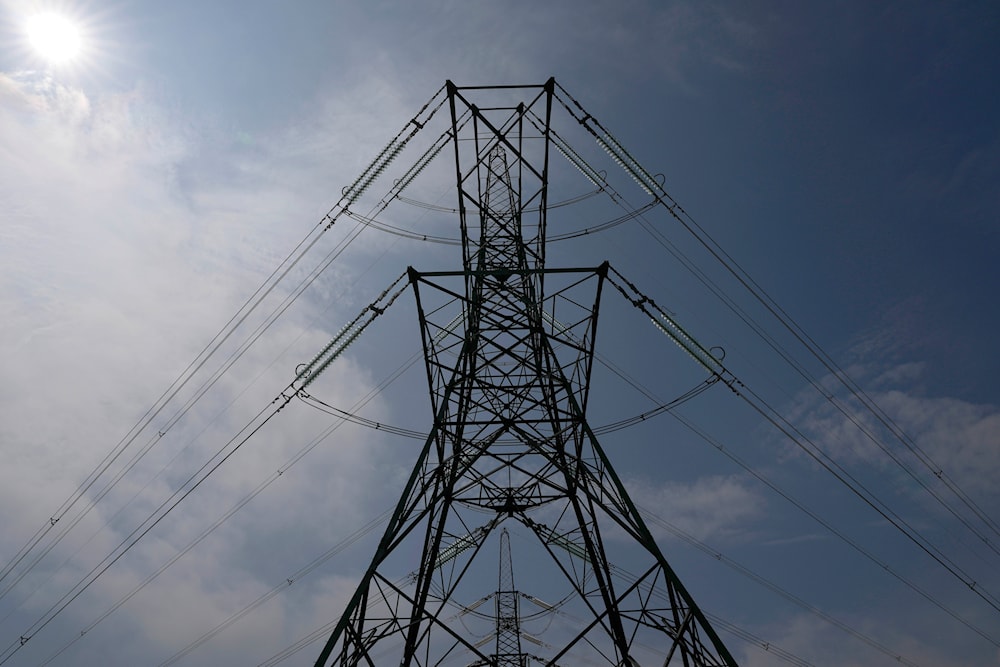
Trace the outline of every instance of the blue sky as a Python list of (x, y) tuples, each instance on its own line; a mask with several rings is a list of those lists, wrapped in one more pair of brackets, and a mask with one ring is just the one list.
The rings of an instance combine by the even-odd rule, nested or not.
[[(553, 75), (653, 173), (662, 173), (667, 191), (995, 522), (1000, 510), (1000, 406), (996, 287), (1000, 282), (1000, 97), (997, 93), (1000, 11), (991, 3), (596, 2), (506, 3), (27, 2), (0, 1), (0, 416), (0, 560), (5, 564), (26, 544), (383, 147), (448, 78), (460, 84), (539, 83)], [(11, 657), (9, 664), (39, 664), (67, 645), (51, 664), (160, 664), (276, 586), (390, 506), (417, 446), (347, 424), (288, 469), (286, 463), (335, 421), (296, 402)], [(608, 436), (606, 448), (641, 506), (917, 665), (977, 665), (1000, 661), (1000, 649), (967, 626), (995, 635), (999, 613), (896, 532), (730, 393), (712, 391), (684, 405), (679, 414), (962, 619), (965, 626), (810, 519), (671, 416)], [(414, 243), (367, 229), (181, 420), (167, 424), (189, 395), (182, 392), (136, 442), (150, 451), (11, 589), (0, 589), (0, 651), (14, 643), (287, 382), (291, 374), (406, 267), (453, 268), (459, 261), (455, 248)], [(995, 596), (1000, 594), (997, 557), (864, 438), (633, 221), (593, 239), (554, 246), (549, 265), (589, 264), (607, 258), (705, 343), (725, 347), (733, 371)], [(814, 665), (885, 665), (899, 662), (703, 554), (650, 520), (668, 558), (705, 609)], [(372, 551), (371, 533), (191, 652), (179, 664), (260, 664), (336, 615)], [(419, 349), (412, 297), (406, 296), (330, 370), (316, 394), (332, 405), (351, 407)], [(635, 314), (608, 298), (598, 350), (665, 399), (687, 389), (699, 376)], [(650, 219), (836, 395), (828, 374), (665, 215)], [(367, 417), (425, 431), (431, 418), (419, 367), (358, 410)], [(63, 13), (81, 27), (82, 53), (62, 66), (48, 63), (28, 43), (23, 22), (43, 10)], [(651, 403), (597, 370), (592, 420), (602, 424), (646, 410)], [(265, 490), (105, 620), (93, 622), (261, 484)], [(447, 229), (448, 218), (405, 207), (386, 211), (390, 224)], [(778, 665), (773, 654), (723, 633), (742, 665)], [(593, 224), (614, 209), (596, 205), (553, 216), (553, 225)], [(431, 179), (423, 191), (434, 204), (451, 206), (454, 190)], [(602, 163), (635, 205), (643, 193)], [(316, 249), (328, 252), (348, 233), (341, 223)], [(292, 659), (309, 663), (319, 650), (311, 645)], [(887, 438), (891, 451), (913, 463), (902, 444)]]

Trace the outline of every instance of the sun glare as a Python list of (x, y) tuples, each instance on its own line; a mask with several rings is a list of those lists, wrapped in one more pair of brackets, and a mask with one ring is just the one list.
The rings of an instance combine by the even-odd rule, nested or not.
[(41, 57), (53, 64), (65, 63), (72, 60), (79, 54), (81, 46), (80, 32), (76, 26), (64, 16), (54, 13), (42, 13), (29, 18), (26, 25), (29, 40)]

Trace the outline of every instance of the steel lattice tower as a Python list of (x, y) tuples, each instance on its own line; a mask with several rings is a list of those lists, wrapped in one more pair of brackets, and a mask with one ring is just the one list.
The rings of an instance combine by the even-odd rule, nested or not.
[[(732, 657), (664, 558), (587, 422), (586, 415), (600, 298), (609, 267), (546, 268), (545, 246), (551, 114), (555, 81), (529, 88), (534, 96), (514, 107), (480, 108), (467, 99), (479, 90), (447, 84), (463, 252), (462, 271), (408, 273), (416, 298), (433, 413), (433, 425), (368, 569), (317, 660), (316, 665), (436, 665), (581, 664), (638, 665), (637, 646), (655, 654), (657, 665), (736, 665)], [(495, 654), (481, 636), (455, 620), (472, 600), (483, 597), (485, 543), (505, 521), (533, 539), (539, 554), (529, 566), (547, 583), (559, 582), (569, 592), (550, 608), (560, 619), (534, 655), (522, 654), (518, 636), (502, 630), (497, 610)], [(628, 571), (615, 557), (622, 541), (631, 543)], [(509, 586), (501, 580), (499, 595), (514, 594), (512, 574)]]
[(521, 595), (514, 587), (513, 568), (508, 531), (505, 527), (501, 532), (498, 588), (496, 592), (483, 598), (465, 609), (472, 613), (480, 604), (493, 598), (495, 609), (494, 637), (487, 636), (479, 644), (483, 646), (492, 641), (495, 646), (495, 652), (487, 661), (476, 661), (469, 667), (525, 667), (531, 657), (522, 651), (519, 603)]

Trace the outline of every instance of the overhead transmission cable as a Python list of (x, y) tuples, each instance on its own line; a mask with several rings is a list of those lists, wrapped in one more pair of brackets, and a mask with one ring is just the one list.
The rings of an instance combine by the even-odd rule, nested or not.
[[(246, 339), (212, 375), (201, 384), (195, 392), (139, 450), (126, 463), (77, 513), (41, 551), (36, 553), (28, 564), (0, 593), (0, 599), (11, 591), (62, 539), (86, 517), (89, 513), (145, 456), (190, 410), (245, 353), (291, 304), (301, 292), (291, 295)], [(211, 351), (210, 356), (227, 340), (276, 285), (275, 282), (219, 341)], [(343, 242), (336, 247), (337, 255), (347, 246)], [(201, 368), (208, 359), (207, 357), (199, 363), (195, 372)], [(53, 528), (60, 519), (50, 519), (50, 523)], [(107, 471), (113, 459), (102, 469), (101, 474)], [(64, 518), (71, 506), (59, 516)], [(186, 385), (193, 375), (184, 379)], [(135, 441), (133, 437), (126, 446)], [(165, 403), (157, 413), (167, 406)], [(25, 553), (18, 561), (24, 560)], [(176, 391), (170, 398), (176, 397)]]
[[(135, 454), (129, 464), (114, 477), (90, 504), (69, 524), (63, 527), (63, 534), (75, 526), (83, 517), (111, 488), (118, 481), (135, 466), (151, 445), (150, 443), (146, 448)], [(250, 345), (260, 337), (267, 326), (261, 325), (227, 361), (222, 368), (227, 369), (249, 349)], [(74, 553), (67, 556), (63, 563), (50, 573), (48, 581), (55, 577), (57, 573), (77, 556), (101, 531), (100, 526)], [(151, 482), (147, 482), (144, 486), (136, 490), (132, 497), (124, 503), (106, 523), (111, 523), (148, 488)], [(221, 409), (202, 429), (201, 434), (194, 436), (192, 442), (202, 434), (227, 410), (233, 405), (240, 396), (248, 390), (249, 384), (237, 396), (232, 399), (227, 407)], [(12, 607), (0, 622), (7, 619), (21, 606), (44, 586), (46, 582), (40, 582), (34, 590), (25, 597), (19, 605)], [(174, 455), (173, 459), (164, 465), (157, 476), (159, 477), (185, 452), (190, 448), (191, 442), (189, 445)], [(32, 563), (35, 563), (47, 554), (54, 545), (50, 545), (43, 553), (38, 555)], [(20, 581), (30, 570), (30, 568), (20, 574), (14, 583)], [(270, 365), (258, 374), (257, 379), (278, 360), (276, 358)], [(212, 383), (221, 376), (221, 372), (217, 372), (216, 376)], [(272, 320), (278, 316), (272, 312)], [(286, 350), (291, 347), (291, 342)], [(314, 447), (318, 442), (311, 445)]]
[[(658, 406), (672, 405), (663, 412), (667, 413), (705, 442), (715, 448), (736, 464), (817, 523), (878, 567), (878, 569), (886, 572), (958, 622), (995, 646), (1000, 647), (1000, 641), (964, 617), (873, 554), (806, 506), (688, 419), (673, 409), (673, 405), (665, 403), (650, 390), (628, 375), (629, 374), (599, 353), (595, 353), (596, 360)], [(714, 375), (706, 382), (706, 388), (720, 381), (722, 376), (710, 371)], [(650, 412), (659, 414), (659, 406)], [(601, 428), (594, 429), (595, 435)]]
[[(301, 294), (357, 236), (363, 227), (359, 225), (352, 234), (331, 251), (319, 266), (311, 272), (285, 300), (283, 304), (279, 305), (259, 327), (214, 375), (214, 376), (205, 382), (195, 396), (170, 419), (167, 426), (159, 431), (140, 452), (133, 456), (132, 460), (111, 480), (91, 502), (87, 507), (80, 511), (70, 524), (38, 555), (32, 561), (12, 585), (8, 587), (7, 592), (18, 582), (77, 524), (111, 489), (123, 476), (135, 466), (138, 462), (152, 447), (208, 390), (246, 351), (263, 333)], [(370, 184), (374, 177), (370, 178), (364, 175), (380, 174), (391, 160), (395, 158), (409, 140), (424, 124), (415, 120), (430, 106), (429, 101), (399, 134), (369, 167), (358, 181), (359, 185), (345, 190), (346, 201), (353, 202)], [(277, 284), (282, 279), (290, 272), (292, 266), (288, 266), (280, 275), (248, 309), (244, 305), (245, 313), (237, 320), (239, 313), (231, 320), (236, 322), (218, 343), (200, 363), (197, 368), (201, 368), (207, 360), (235, 330), (263, 300)], [(325, 231), (331, 228), (337, 218), (344, 210), (340, 207), (344, 199), (321, 220), (320, 226), (325, 224)], [(315, 238), (307, 244), (303, 240), (298, 247), (306, 246), (293, 261), (292, 265), (297, 264), (305, 254), (316, 242), (319, 238)], [(423, 121), (424, 123), (444, 104), (442, 99)], [(397, 182), (394, 186), (397, 193), (410, 182)], [(414, 129), (407, 136), (403, 136), (410, 124), (414, 124)], [(57, 520), (50, 520), (50, 528), (55, 525)], [(111, 462), (110, 460), (101, 472), (106, 471)], [(127, 445), (139, 435), (137, 431), (132, 438)], [(171, 400), (180, 389), (179, 388), (170, 396)], [(190, 380), (190, 376), (184, 379), (184, 385)], [(166, 404), (157, 409), (157, 414)], [(387, 204), (383, 199), (382, 208)], [(277, 274), (281, 266), (272, 275)], [(10, 569), (17, 564), (13, 563)], [(248, 303), (253, 300), (252, 296)], [(23, 556), (18, 561), (23, 560)]]
[[(377, 178), (413, 137), (444, 104), (441, 87), (349, 188), (345, 188), (341, 199), (291, 251), (195, 358), (123, 437), (105, 456), (77, 488), (57, 509), (50, 518), (15, 554), (0, 572), (0, 582), (7, 578), (25, 559), (66, 514), (78, 503), (115, 462), (151, 424), (219, 349), (288, 275), (334, 224), (339, 217)], [(100, 499), (118, 482), (187, 411), (194, 402), (190, 403), (163, 427), (113, 481), (99, 492), (97, 499), (77, 516), (70, 527), (62, 532), (44, 548), (43, 552), (31, 561), (25, 572), (33, 568)], [(321, 271), (312, 273), (295, 293), (295, 299), (319, 275)], [(208, 382), (193, 400), (197, 401), (222, 373)], [(16, 582), (0, 592), (0, 599), (13, 588)], [(287, 301), (278, 314), (283, 313), (292, 301)], [(408, 181), (395, 189), (397, 193), (408, 185)], [(432, 104), (438, 97), (442, 97), (432, 109)], [(332, 259), (328, 257), (323, 270)], [(16, 581), (23, 579), (23, 572)]]
[[(601, 355), (596, 353), (597, 361), (659, 406), (650, 412), (660, 414), (662, 408), (700, 438), (726, 455), (731, 460), (783, 498), (875, 564), (881, 569), (887, 571), (900, 581), (946, 613), (996, 646), (1000, 646), (997, 640), (959, 615), (951, 609), (873, 555), (805, 506), (758, 471), (734, 454), (726, 447), (706, 434), (686, 418), (672, 409), (681, 399), (676, 399), (670, 403), (664, 403), (649, 390), (612, 362)], [(703, 385), (706, 389), (722, 379), (717, 373), (721, 366), (711, 371), (714, 375)], [(722, 560), (721, 555), (702, 545), (702, 551)], [(659, 517), (652, 515), (663, 527), (673, 530), (672, 526)], [(907, 662), (889, 649), (884, 649), (900, 662)], [(758, 581), (759, 575), (748, 571), (746, 575)], [(877, 642), (865, 636), (864, 641), (874, 646)], [(602, 429), (599, 427), (594, 429), (595, 435)], [(645, 299), (653, 306), (657, 308), (652, 300)], [(612, 266), (611, 271), (621, 276)], [(778, 585), (767, 582), (769, 587)], [(840, 622), (833, 619), (840, 628)], [(852, 635), (857, 631), (849, 630)], [(683, 539), (688, 537), (677, 535)], [(809, 605), (803, 601), (802, 605)]]
[[(912, 590), (957, 621), (994, 645), (1000, 647), (1000, 641), (959, 614), (893, 568), (887, 563), (880, 560), (869, 551), (837, 529), (813, 511), (809, 509), (772, 481), (737, 456), (729, 449), (714, 439), (676, 411), (670, 410), (669, 414), (702, 439), (725, 455), (772, 490), (876, 565), (880, 570), (884, 570)], [(661, 403), (660, 399), (630, 377), (622, 370), (598, 355), (598, 360), (633, 387), (655, 403)]]
[(159, 664), (159, 667), (167, 667), (176, 663), (259, 607), (313, 572), (332, 558), (362, 539), (388, 520), (394, 508), (389, 508), (340, 541), (322, 554), (311, 561), (281, 582), (206, 632)]
[(306, 368), (299, 371), (294, 380), (263, 408), (197, 470), (192, 474), (140, 524), (66, 593), (0, 654), (0, 665), (4, 664), (101, 576), (234, 454), (255, 434), (290, 403), (298, 390), (316, 379), (358, 336), (369, 325), (388, 308), (409, 285), (405, 283), (393, 293), (388, 293), (406, 277), (405, 272), (379, 296), (377, 307), (367, 306), (361, 314), (370, 313), (358, 324), (357, 318), (351, 330), (352, 336), (334, 338), (335, 344), (327, 346)]
[[(40, 667), (48, 664), (93, 630), (98, 625), (130, 600), (232, 517), (247, 504), (259, 495), (320, 444), (325, 441), (341, 426), (349, 421), (342, 418), (325, 428), (315, 437), (249, 493), (238, 501), (224, 513), (218, 519), (159, 568), (148, 576), (128, 593), (119, 599), (109, 608), (86, 626), (72, 639), (41, 663)], [(355, 403), (353, 410), (365, 406), (419, 360), (419, 354), (414, 354), (406, 361), (365, 395)]]
[[(641, 292), (611, 266), (608, 280), (632, 305), (647, 315), (652, 323), (710, 372), (718, 374), (720, 378), (732, 391), (835, 478), (959, 581), (996, 610), (1000, 612), (1000, 601), (974, 579), (859, 480), (790, 422), (759, 395), (728, 371), (723, 364), (700, 345), (669, 315), (652, 300)], [(615, 280), (616, 275), (621, 281)]]
[(671, 411), (670, 415), (703, 441), (717, 450), (737, 465), (862, 556), (876, 566), (878, 570), (884, 571), (965, 627), (971, 630), (996, 647), (1000, 649), (1000, 638), (995, 637), (976, 625), (917, 584), (887, 562), (882, 560), (859, 543), (844, 533), (782, 488), (775, 482), (737, 455), (728, 447), (707, 433), (690, 420), (677, 412)]
[(808, 662), (790, 651), (762, 638), (739, 626), (713, 613), (705, 612), (706, 617), (710, 619), (714, 627), (718, 628), (747, 643), (752, 644), (766, 653), (788, 663), (802, 667), (814, 667), (813, 663)]
[[(1000, 526), (974, 500), (946, 475), (943, 469), (905, 433), (902, 429), (822, 348), (697, 222), (664, 190), (660, 181), (650, 175), (597, 120), (583, 109), (582, 105), (557, 83), (557, 87), (571, 102), (566, 101), (557, 92), (556, 97), (570, 115), (595, 137), (598, 143), (640, 186), (649, 195), (665, 207), (672, 216), (787, 330), (885, 427), (912, 453), (924, 467), (936, 477), (990, 530), (1000, 536)], [(823, 396), (846, 415), (848, 410), (828, 392), (823, 391), (817, 386)], [(915, 480), (922, 481), (895, 456), (889, 455)], [(997, 546), (974, 530), (975, 535), (996, 552)], [(957, 513), (936, 494), (931, 494), (952, 513)], [(971, 527), (962, 517), (962, 522), (972, 531)], [(574, 105), (583, 116), (579, 115), (572, 109)]]
[(254, 434), (265, 425), (291, 400), (292, 396), (281, 395), (272, 402), (279, 406), (269, 411), (266, 407), (256, 414), (251, 422), (229, 441), (175, 492), (155, 510), (153, 514), (116, 546), (112, 552), (96, 565), (66, 593), (43, 613), (17, 640), (11, 643), (0, 655), (0, 665), (4, 664), (22, 647), (53, 620), (154, 527), (182, 501), (227, 460)]
[[(338, 408), (308, 393), (300, 392), (298, 398), (315, 409), (367, 428), (415, 440), (426, 440), (428, 434), (424, 431), (413, 430), (364, 417), (355, 412)], [(591, 431), (596, 435), (603, 435), (621, 430), (657, 417), (698, 396), (712, 386), (716, 380), (711, 379), (696, 386), (670, 401), (658, 404), (653, 408), (644, 412), (600, 426), (594, 427)], [(502, 444), (505, 440), (498, 440)]]
[[(340, 419), (326, 428), (254, 489), (240, 500), (197, 537), (154, 572), (83, 629), (80, 633), (42, 663), (46, 665), (64, 652), (132, 598), (218, 528), (337, 430), (343, 423), (353, 421), (342, 415), (353, 415), (347, 412), (338, 410), (332, 414)], [(414, 354), (353, 405), (352, 410), (356, 410), (366, 405), (416, 363), (420, 357), (419, 352)], [(375, 308), (367, 307), (351, 322), (356, 324), (363, 315), (388, 308), (392, 301)], [(458, 316), (436, 335), (442, 337), (452, 331), (460, 322), (463, 316)], [(387, 295), (392, 287), (400, 282), (402, 275), (375, 300), (378, 305)], [(313, 399), (300, 387), (295, 396), (304, 399)], [(332, 349), (330, 344), (316, 357), (321, 357)], [(343, 341), (343, 330), (334, 337), (334, 341)], [(298, 369), (298, 375), (304, 376), (305, 364)], [(356, 423), (369, 426), (369, 419)], [(352, 328), (351, 323), (345, 329)]]
[(747, 578), (757, 583), (790, 602), (859, 640), (901, 664), (911, 667), (919, 667), (916, 663), (887, 647), (873, 638), (825, 612), (747, 567), (732, 559), (646, 508), (638, 507), (645, 518), (667, 531), (672, 535)]
[(12, 590), (74, 528), (86, 517), (89, 513), (130, 471), (134, 469), (149, 452), (211, 389), (246, 353), (252, 346), (278, 319), (329, 264), (338, 257), (363, 228), (359, 225), (349, 237), (338, 244), (321, 265), (275, 308), (268, 316), (197, 389), (191, 397), (169, 417), (165, 425), (147, 441), (145, 445), (133, 455), (123, 467), (116, 472), (90, 500), (87, 504), (79, 509), (68, 524), (64, 524), (59, 532), (41, 551), (37, 552), (28, 564), (0, 593), (0, 599)]
[(947, 512), (953, 516), (995, 555), (1000, 553), (1000, 546), (982, 534), (951, 506), (932, 488), (884, 445), (867, 427), (834, 396), (825, 390), (817, 379), (797, 361), (767, 332), (749, 315), (687, 258), (658, 230), (640, 217), (639, 222), (640, 226), (654, 237), (656, 241), (694, 273), (699, 280), (715, 294), (746, 324), (756, 333), (797, 372), (808, 382), (870, 441), (898, 465), (920, 486), (941, 504)]
[[(839, 402), (830, 394), (822, 389), (817, 381), (800, 364), (790, 357), (770, 335), (755, 323), (699, 269), (678, 252), (674, 255), (705, 284), (713, 288), (713, 292), (726, 303), (787, 361), (807, 379), (826, 398), (846, 416), (870, 439), (882, 449), (885, 453), (926, 490), (968, 529), (996, 553), (1000, 553), (995, 545), (974, 527), (937, 493), (928, 487), (924, 481), (899, 459), (894, 455)], [(650, 176), (629, 156), (625, 157), (616, 151), (624, 151), (615, 140), (606, 138), (598, 142), (650, 195), (652, 188), (659, 188), (660, 192), (672, 205), (676, 204), (662, 189), (658, 181)], [(960, 580), (996, 609), (997, 600), (993, 595), (977, 590), (977, 583), (967, 575), (958, 575)], [(563, 152), (585, 175), (593, 181), (597, 172), (591, 168), (574, 153)], [(569, 107), (565, 101), (560, 100), (570, 113), (596, 137), (600, 138), (596, 131), (586, 123), (593, 118), (588, 114), (581, 119)], [(943, 558), (931, 554), (938, 562), (946, 561), (954, 566), (954, 563), (928, 542), (921, 544), (918, 540), (918, 545), (935, 552)], [(609, 196), (621, 206), (626, 207), (624, 200), (615, 196), (612, 190), (608, 188)], [(957, 567), (946, 566), (954, 575)], [(677, 216), (669, 204), (672, 215)], [(654, 201), (661, 201), (658, 195)], [(554, 136), (553, 141), (559, 141)]]
[[(870, 442), (883, 453), (936, 501), (994, 555), (1000, 555), (1000, 541), (992, 540), (971, 524), (968, 518), (960, 513), (890, 448), (853, 412), (835, 395), (824, 388), (819, 380), (795, 359), (738, 304), (722, 292), (720, 288), (687, 258), (657, 229), (640, 216), (639, 223), (655, 240), (690, 270), (746, 324), (759, 336), (783, 359)], [(990, 516), (980, 517), (993, 532), (997, 532), (991, 524)], [(941, 477), (939, 470), (934, 476)]]

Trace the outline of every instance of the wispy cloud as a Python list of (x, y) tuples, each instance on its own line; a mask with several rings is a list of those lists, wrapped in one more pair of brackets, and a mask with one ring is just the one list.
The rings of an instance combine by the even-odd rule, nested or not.
[[(940, 667), (958, 667), (969, 664), (969, 656), (941, 649), (938, 637), (939, 629), (928, 627), (923, 633), (892, 630), (888, 630), (881, 616), (888, 612), (876, 603), (866, 611), (855, 611), (841, 617), (882, 648), (876, 647), (854, 639), (835, 627), (812, 615), (794, 614), (782, 619), (779, 624), (772, 624), (758, 631), (770, 639), (767, 646), (742, 646), (740, 664), (749, 667), (763, 667), (776, 664), (774, 650), (784, 650), (818, 665), (835, 658), (836, 664), (854, 667), (875, 667), (895, 662), (898, 655), (909, 664), (932, 665)], [(891, 613), (905, 620), (910, 629), (924, 625), (924, 620), (905, 609), (894, 609)]]
[[(47, 519), (235, 310), (282, 253), (319, 219), (316, 202), (304, 203), (292, 183), (318, 183), (308, 169), (317, 161), (304, 144), (296, 151), (280, 151), (267, 139), (250, 155), (175, 119), (141, 90), (97, 97), (44, 79), (0, 77), (0, 145), (0, 201), (5, 211), (0, 252), (1, 349), (0, 449), (7, 464), (0, 470), (0, 506), (4, 507), (2, 553), (12, 555)], [(174, 651), (275, 584), (369, 517), (379, 479), (391, 476), (380, 441), (342, 428), (302, 465), (288, 470), (285, 463), (331, 424), (329, 417), (292, 405), (280, 429), (263, 430), (248, 454), (240, 453), (186, 502), (189, 510), (165, 520), (81, 599), (89, 603), (71, 606), (48, 631), (74, 636), (279, 468), (283, 473), (263, 494), (127, 604), (129, 612), (87, 634), (77, 654), (115, 665), (148, 661), (149, 652)], [(150, 438), (159, 441), (141, 465), (129, 473), (4, 605), (5, 612), (36, 588), (38, 592), (3, 625), (7, 636), (20, 631), (85, 574), (212, 452), (226, 441), (291, 378), (295, 364), (309, 358), (328, 338), (315, 317), (330, 305), (304, 301), (257, 343), (196, 409), (161, 439), (162, 417), (113, 470)], [(218, 645), (237, 664), (274, 651), (312, 622), (276, 605), (258, 612)], [(324, 398), (349, 406), (374, 384), (368, 372), (344, 358), (324, 379)], [(210, 150), (223, 150), (213, 160), (230, 165), (229, 178), (189, 179)], [(122, 652), (99, 658), (100, 636), (122, 635)], [(305, 597), (328, 612), (334, 604), (319, 593)], [(24, 650), (48, 655), (55, 647), (35, 642)], [(268, 163), (286, 178), (269, 178)], [(59, 523), (56, 533), (79, 511), (75, 509)], [(53, 567), (75, 552), (65, 569)]]
[[(847, 417), (831, 403), (811, 392), (803, 392), (792, 412), (806, 433), (836, 459), (846, 463), (861, 462), (887, 470), (895, 465), (884, 449), (903, 460), (923, 477), (933, 479), (936, 473), (942, 472), (975, 495), (992, 495), (996, 490), (992, 481), (1000, 472), (1000, 450), (995, 446), (1000, 440), (1000, 406), (974, 403), (956, 397), (928, 395), (927, 362), (914, 356), (927, 348), (893, 326), (871, 331), (853, 349), (854, 363), (847, 366), (847, 372), (886, 414), (886, 423), (863, 407), (858, 397), (851, 394), (828, 376), (823, 382), (833, 396), (852, 416)], [(906, 434), (906, 443), (897, 439), (890, 427)], [(934, 470), (929, 470), (920, 458), (928, 458), (936, 464)]]
[[(692, 482), (676, 482), (656, 483), (648, 479), (633, 479), (626, 483), (635, 503), (644, 510), (667, 521), (700, 540), (714, 540), (735, 539), (748, 533), (747, 524), (762, 517), (766, 507), (766, 500), (747, 480), (739, 476), (713, 476), (697, 478)], [(654, 522), (649, 527), (658, 538), (667, 537), (670, 533)]]

